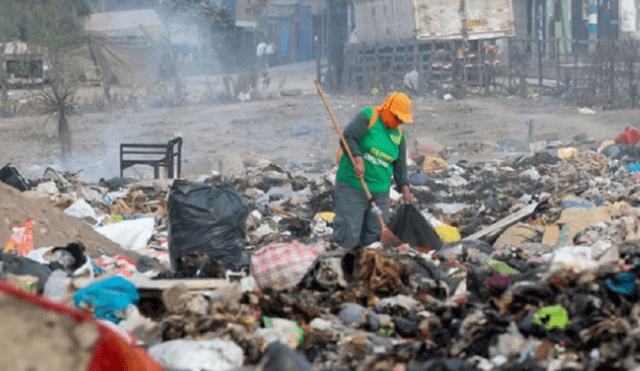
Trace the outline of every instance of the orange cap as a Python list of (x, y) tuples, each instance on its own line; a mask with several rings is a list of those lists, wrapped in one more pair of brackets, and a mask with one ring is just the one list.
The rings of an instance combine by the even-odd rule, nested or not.
[(406, 94), (402, 93), (393, 93), (389, 98), (390, 103), (389, 110), (400, 119), (403, 123), (413, 123), (412, 112), (411, 114), (412, 107), (412, 103), (410, 99)]

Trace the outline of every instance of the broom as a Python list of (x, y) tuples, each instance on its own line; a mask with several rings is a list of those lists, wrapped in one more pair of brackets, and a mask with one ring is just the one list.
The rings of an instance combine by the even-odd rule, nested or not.
[[(394, 248), (404, 244), (386, 225), (383, 219), (381, 210), (376, 205), (363, 177), (358, 177), (361, 183), (366, 196), (371, 207), (371, 211), (375, 215), (379, 222), (382, 230), (380, 240), (384, 248)], [(321, 98), (332, 122), (340, 138), (341, 143), (345, 151), (354, 167), (355, 169), (355, 162), (353, 156), (327, 100), (325, 95), (318, 81), (314, 81), (317, 91)]]

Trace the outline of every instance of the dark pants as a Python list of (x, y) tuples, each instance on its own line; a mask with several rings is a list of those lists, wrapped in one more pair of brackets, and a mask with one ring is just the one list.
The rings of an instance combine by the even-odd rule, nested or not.
[[(378, 220), (372, 212), (363, 190), (355, 189), (337, 180), (334, 193), (335, 213), (333, 241), (347, 250), (357, 246), (366, 246), (374, 242), (379, 241), (381, 232), (381, 227)], [(374, 201), (383, 213), (383, 219), (387, 222), (389, 211), (389, 191), (381, 194), (372, 194)]]

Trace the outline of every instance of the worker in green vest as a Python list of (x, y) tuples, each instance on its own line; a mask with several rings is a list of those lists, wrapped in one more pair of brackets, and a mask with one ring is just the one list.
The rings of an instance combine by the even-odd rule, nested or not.
[(355, 167), (351, 162), (348, 156), (339, 149), (334, 198), (335, 215), (333, 241), (345, 249), (350, 249), (356, 246), (365, 247), (379, 240), (381, 232), (381, 226), (371, 209), (360, 180), (362, 176), (376, 204), (382, 212), (384, 220), (388, 221), (390, 192), (393, 177), (398, 191), (402, 193), (404, 200), (409, 203), (414, 201), (407, 180), (406, 147), (406, 138), (401, 124), (413, 122), (411, 110), (412, 106), (410, 98), (403, 93), (394, 92), (386, 99), (381, 106), (373, 108), (367, 107), (360, 111), (345, 129), (343, 133), (354, 158)]

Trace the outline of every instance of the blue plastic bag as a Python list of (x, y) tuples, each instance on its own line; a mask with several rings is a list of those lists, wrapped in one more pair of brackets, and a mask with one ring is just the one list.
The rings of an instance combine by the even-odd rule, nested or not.
[(123, 319), (127, 307), (132, 304), (137, 304), (140, 299), (139, 293), (137, 287), (130, 282), (119, 276), (115, 276), (103, 280), (97, 281), (84, 288), (77, 291), (74, 295), (74, 303), (79, 309), (92, 312), (96, 317), (113, 322), (117, 324)]
[(635, 292), (636, 286), (635, 282), (636, 276), (634, 273), (628, 272), (624, 272), (626, 273), (621, 273), (614, 278), (616, 279), (610, 279), (606, 281), (606, 285), (610, 290), (619, 294), (626, 295), (631, 295)]

